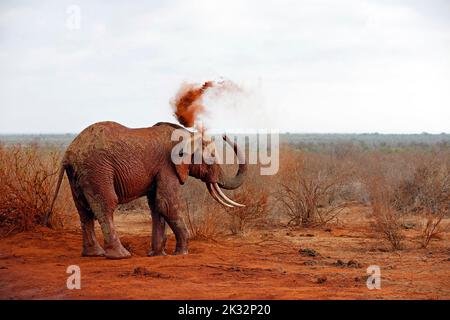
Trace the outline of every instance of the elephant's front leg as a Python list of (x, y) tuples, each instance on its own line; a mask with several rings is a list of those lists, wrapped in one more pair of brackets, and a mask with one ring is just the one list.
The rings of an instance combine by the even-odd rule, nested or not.
[(168, 223), (172, 230), (174, 231), (176, 239), (176, 248), (174, 252), (174, 255), (181, 255), (188, 254), (188, 247), (189, 233), (187, 229), (184, 220), (180, 217), (176, 217), (178, 218), (171, 219)]
[(171, 181), (163, 181), (166, 183), (157, 185), (155, 201), (156, 210), (163, 216), (167, 223), (174, 233), (176, 238), (176, 248), (174, 254), (176, 255), (188, 253), (188, 246), (189, 234), (181, 214), (183, 209), (180, 202), (179, 184), (176, 178)]

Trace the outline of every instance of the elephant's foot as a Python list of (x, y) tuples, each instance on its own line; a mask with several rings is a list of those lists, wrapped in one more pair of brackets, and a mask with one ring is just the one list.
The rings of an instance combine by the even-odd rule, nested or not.
[(119, 244), (114, 245), (116, 246), (106, 248), (106, 250), (105, 257), (109, 259), (123, 259), (130, 258), (131, 256), (130, 252), (126, 249), (119, 243)]
[(188, 249), (186, 248), (176, 248), (176, 249), (173, 254), (176, 255), (184, 255), (188, 254)]
[(149, 251), (147, 255), (152, 257), (155, 256), (165, 256), (167, 255), (164, 250), (153, 250)]
[(96, 245), (95, 245), (87, 247), (83, 247), (82, 254), (82, 256), (86, 257), (90, 257), (105, 256), (105, 250), (98, 244)]

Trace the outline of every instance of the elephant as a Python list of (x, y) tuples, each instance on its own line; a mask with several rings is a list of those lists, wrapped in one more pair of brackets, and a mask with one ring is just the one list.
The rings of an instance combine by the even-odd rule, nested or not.
[[(171, 157), (171, 152), (178, 141), (172, 141), (173, 130), (183, 130), (193, 139), (193, 133), (185, 128), (173, 123), (161, 122), (146, 128), (129, 128), (115, 122), (107, 121), (93, 124), (82, 131), (66, 149), (61, 163), (56, 190), (49, 209), (44, 218), (44, 224), (50, 226), (51, 213), (65, 172), (68, 178), (73, 199), (80, 218), (82, 233), (82, 256), (104, 256), (110, 259), (130, 258), (131, 254), (121, 243), (113, 222), (113, 213), (118, 205), (126, 203), (143, 196), (147, 196), (152, 218), (152, 235), (150, 256), (165, 256), (166, 230), (167, 223), (175, 235), (176, 243), (175, 255), (188, 253), (189, 234), (182, 217), (184, 208), (180, 200), (180, 186), (184, 184), (189, 175), (203, 181), (212, 197), (221, 204), (228, 207), (243, 206), (227, 197), (221, 189), (236, 189), (244, 182), (247, 171), (247, 165), (237, 145), (224, 135), (224, 140), (232, 147), (239, 161), (239, 167), (235, 176), (226, 175), (217, 161), (196, 163), (192, 161), (175, 164)], [(96, 219), (100, 224), (104, 240), (104, 248), (100, 245), (95, 236), (94, 225)]]

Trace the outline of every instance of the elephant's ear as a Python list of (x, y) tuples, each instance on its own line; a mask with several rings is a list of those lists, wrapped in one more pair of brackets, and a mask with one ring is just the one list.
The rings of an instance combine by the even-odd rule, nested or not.
[(182, 163), (180, 164), (175, 165), (175, 169), (177, 174), (177, 176), (181, 185), (184, 185), (189, 175), (189, 164)]

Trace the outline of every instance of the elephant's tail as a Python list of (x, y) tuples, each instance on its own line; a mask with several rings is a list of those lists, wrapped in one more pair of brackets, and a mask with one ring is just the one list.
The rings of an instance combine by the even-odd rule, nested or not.
[(54, 204), (57, 198), (59, 191), (63, 178), (65, 170), (65, 166), (64, 163), (62, 163), (59, 170), (59, 174), (55, 192), (49, 208), (44, 217), (43, 221), (43, 225), (48, 227), (52, 227), (51, 226), (50, 220)]

